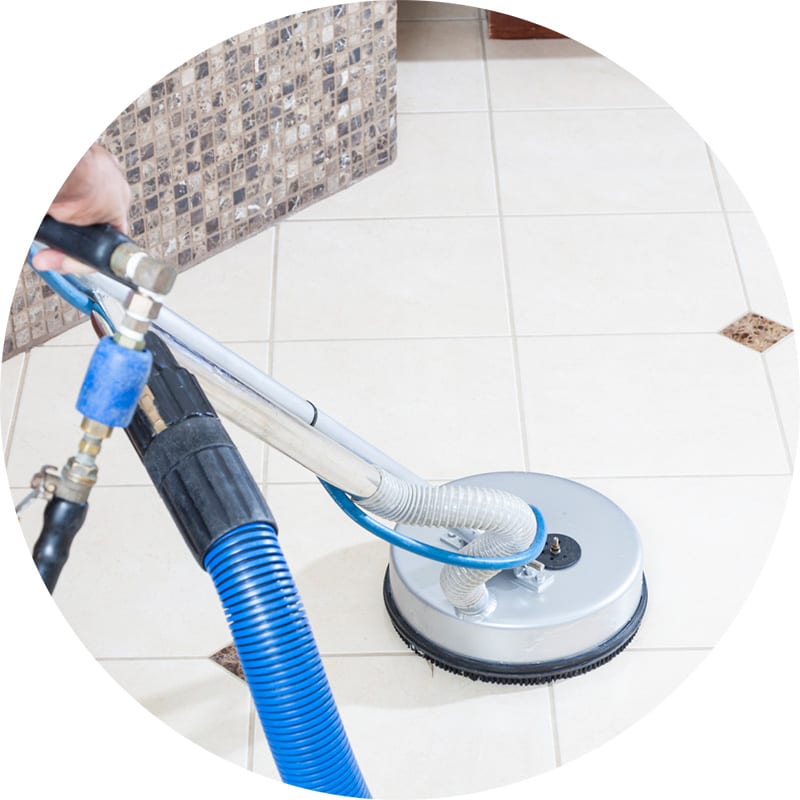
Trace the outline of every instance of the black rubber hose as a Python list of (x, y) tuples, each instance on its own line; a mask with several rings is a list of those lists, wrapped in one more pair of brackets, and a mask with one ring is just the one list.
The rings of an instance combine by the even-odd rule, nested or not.
[(111, 269), (111, 257), (118, 247), (123, 244), (134, 244), (131, 239), (109, 224), (101, 224), (86, 226), (79, 226), (61, 222), (48, 215), (42, 221), (35, 237), (37, 242), (58, 250), (69, 256), (97, 269), (112, 278), (132, 287), (132, 284), (113, 273)]
[(33, 558), (39, 572), (49, 592), (53, 593), (60, 574), (68, 558), (72, 541), (80, 529), (87, 515), (88, 503), (76, 503), (54, 496), (46, 505), (42, 530), (33, 550)]

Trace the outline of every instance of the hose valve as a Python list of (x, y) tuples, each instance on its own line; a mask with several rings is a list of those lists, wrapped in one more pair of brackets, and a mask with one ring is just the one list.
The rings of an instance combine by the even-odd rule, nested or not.
[(83, 436), (78, 446), (78, 452), (68, 459), (61, 472), (55, 491), (55, 496), (73, 503), (87, 503), (91, 490), (97, 482), (98, 469), (96, 463), (96, 458), (100, 451), (103, 440), (109, 437), (113, 429), (109, 426), (91, 419), (84, 417), (81, 424)]
[(30, 484), (31, 491), (23, 497), (21, 501), (14, 507), (18, 518), (20, 518), (22, 513), (34, 500), (41, 499), (48, 501), (53, 497), (60, 479), (60, 474), (58, 468), (54, 465), (43, 465), (41, 469), (33, 475)]

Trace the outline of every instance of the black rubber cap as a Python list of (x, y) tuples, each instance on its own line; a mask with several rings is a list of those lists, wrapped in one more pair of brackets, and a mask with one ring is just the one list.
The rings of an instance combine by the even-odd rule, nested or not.
[(276, 528), (274, 518), (250, 472), (196, 379), (190, 372), (179, 366), (166, 345), (156, 335), (148, 334), (146, 342), (154, 360), (148, 386), (161, 422), (157, 429), (140, 407), (126, 431), (161, 497), (193, 554), (201, 566), (209, 549), (218, 538), (243, 525), (254, 522), (264, 522)]
[(144, 454), (143, 463), (161, 497), (198, 562), (202, 565), (207, 551), (219, 537), (238, 527), (256, 521), (266, 522), (275, 528), (275, 521), (259, 488), (218, 418), (203, 416), (183, 418), (155, 437)]

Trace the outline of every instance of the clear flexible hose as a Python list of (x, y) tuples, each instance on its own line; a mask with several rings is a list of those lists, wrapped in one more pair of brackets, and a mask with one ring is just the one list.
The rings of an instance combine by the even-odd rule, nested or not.
[[(515, 555), (529, 548), (536, 537), (538, 526), (534, 511), (518, 496), (498, 490), (474, 486), (454, 485), (430, 486), (407, 483), (383, 471), (381, 485), (371, 497), (355, 500), (361, 507), (386, 519), (407, 524), (447, 528), (458, 527), (474, 529), (481, 532), (459, 553), (489, 558)], [(449, 602), (464, 613), (475, 614), (487, 610), (490, 598), (485, 583), (500, 570), (489, 571), (447, 564), (441, 572), (440, 585)]]

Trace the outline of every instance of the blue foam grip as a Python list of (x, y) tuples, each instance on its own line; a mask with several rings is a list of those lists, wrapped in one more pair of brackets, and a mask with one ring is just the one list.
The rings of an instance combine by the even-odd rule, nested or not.
[(139, 399), (148, 379), (152, 364), (152, 355), (148, 350), (136, 351), (119, 345), (110, 337), (104, 337), (98, 343), (91, 360), (76, 405), (77, 410), (86, 417), (112, 427), (127, 427), (133, 416)]

